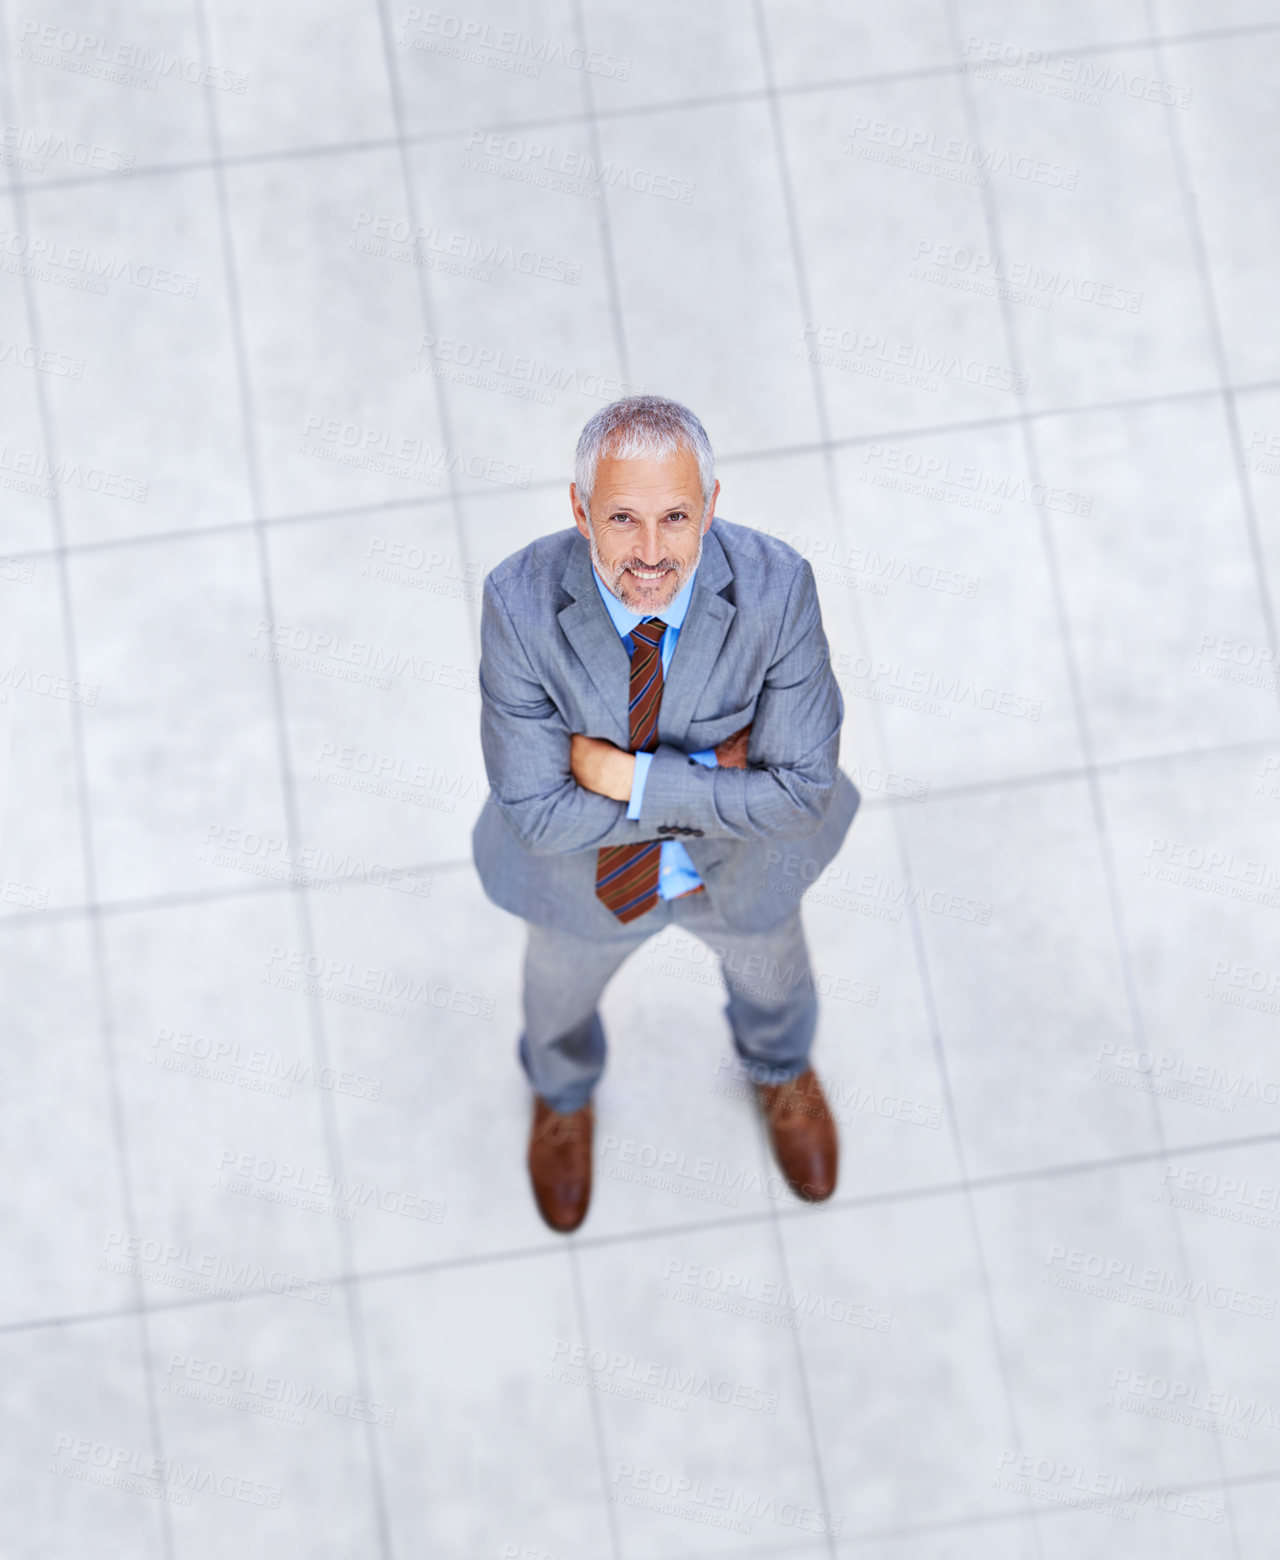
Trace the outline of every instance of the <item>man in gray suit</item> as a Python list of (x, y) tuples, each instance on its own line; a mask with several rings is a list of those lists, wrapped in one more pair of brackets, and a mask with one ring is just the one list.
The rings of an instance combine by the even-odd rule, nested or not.
[(649, 937), (674, 924), (701, 938), (721, 957), (734, 1050), (750, 1070), (778, 1164), (794, 1193), (815, 1202), (834, 1191), (837, 1166), (836, 1127), (809, 1059), (818, 1005), (800, 913), (800, 894), (839, 849), (859, 803), (858, 791), (836, 763), (844, 706), (830, 663), (811, 565), (786, 543), (714, 515), (719, 488), (710, 444), (699, 420), (680, 403), (646, 395), (614, 402), (589, 419), (579, 440), (570, 495), (576, 526), (531, 541), (485, 577), (482, 606), (481, 735), (490, 791), (472, 834), (474, 859), (487, 896), (527, 922), (519, 1058), (535, 1092), (527, 1165), (543, 1220), (562, 1233), (581, 1225), (590, 1198), (595, 1086), (603, 1071), (606, 1043), (596, 1003), (612, 973)]

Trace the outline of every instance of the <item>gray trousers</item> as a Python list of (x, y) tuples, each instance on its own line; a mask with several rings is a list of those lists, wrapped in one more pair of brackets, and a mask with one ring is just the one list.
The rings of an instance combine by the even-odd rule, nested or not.
[(799, 907), (775, 930), (748, 934), (728, 927), (713, 907), (706, 891), (658, 901), (652, 909), (631, 923), (618, 923), (618, 936), (600, 942), (528, 920), (523, 977), (523, 1029), (518, 1042), (519, 1060), (536, 1093), (558, 1112), (573, 1112), (588, 1102), (605, 1066), (606, 1041), (597, 1003), (610, 977), (632, 952), (658, 933), (662, 944), (655, 951), (660, 972), (665, 962), (676, 976), (703, 966), (694, 942), (704, 944), (716, 954), (729, 998), (725, 1008), (735, 1049), (756, 1082), (779, 1083), (805, 1070), (816, 1027), (817, 1001)]

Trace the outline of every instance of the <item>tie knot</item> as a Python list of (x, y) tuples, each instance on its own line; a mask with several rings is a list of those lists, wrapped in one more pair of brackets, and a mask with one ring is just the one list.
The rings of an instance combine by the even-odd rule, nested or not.
[(659, 643), (665, 630), (668, 625), (660, 618), (652, 616), (644, 619), (632, 629), (632, 634), (651, 646), (656, 647)]

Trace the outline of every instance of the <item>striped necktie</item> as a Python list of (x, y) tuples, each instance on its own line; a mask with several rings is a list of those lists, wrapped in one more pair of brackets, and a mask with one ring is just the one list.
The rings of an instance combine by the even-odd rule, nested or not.
[[(657, 902), (661, 839), (634, 844), (599, 848), (597, 855), (596, 895), (624, 923), (645, 913)], [(657, 722), (663, 687), (663, 671), (660, 647), (667, 623), (651, 615), (632, 628), (629, 701), (630, 743), (631, 752), (652, 751), (657, 748)]]

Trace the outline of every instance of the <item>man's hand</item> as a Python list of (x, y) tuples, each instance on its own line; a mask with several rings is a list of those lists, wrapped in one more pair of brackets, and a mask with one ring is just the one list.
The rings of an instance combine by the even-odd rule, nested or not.
[(576, 783), (584, 789), (618, 801), (629, 802), (636, 757), (605, 739), (592, 738), (576, 732), (571, 737), (571, 770)]
[(712, 748), (721, 767), (746, 768), (748, 741), (752, 722)]

